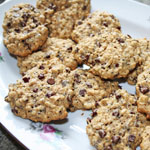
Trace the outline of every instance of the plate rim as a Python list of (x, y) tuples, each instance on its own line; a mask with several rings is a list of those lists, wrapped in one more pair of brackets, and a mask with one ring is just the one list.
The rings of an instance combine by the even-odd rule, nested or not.
[[(31, 149), (31, 148), (27, 146), (29, 145), (25, 145), (24, 142), (17, 138), (7, 127), (1, 120), (0, 118), (0, 127), (1, 125), (3, 129), (4, 127), (4, 129), (16, 142), (22, 146), (27, 149)], [(146, 4), (144, 4), (138, 1), (132, 0), (128, 0), (128, 2), (132, 3), (141, 7), (150, 8), (150, 6)], [(6, 1), (0, 4), (0, 11), (1, 9), (1, 8), (4, 9), (1, 7), (5, 6), (12, 2), (14, 0), (6, 0)], [(112, 1), (114, 0), (109, 0)], [(127, 0), (123, 0), (125, 1)], [(1, 75), (0, 77), (1, 79)]]

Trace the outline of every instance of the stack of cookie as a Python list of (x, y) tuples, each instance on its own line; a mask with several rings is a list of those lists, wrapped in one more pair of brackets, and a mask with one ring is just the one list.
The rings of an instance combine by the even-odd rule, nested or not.
[[(10, 105), (13, 113), (18, 116), (37, 122), (49, 122), (53, 120), (57, 120), (66, 118), (69, 111), (74, 111), (79, 109), (84, 110), (93, 110), (91, 117), (87, 119), (87, 131), (91, 144), (100, 150), (132, 150), (141, 145), (141, 150), (147, 150), (150, 146), (150, 136), (149, 132), (150, 126), (150, 122), (146, 119), (150, 119), (150, 100), (149, 96), (150, 88), (150, 72), (149, 67), (150, 51), (150, 42), (146, 39), (134, 39), (129, 35), (122, 34), (119, 20), (114, 15), (104, 12), (97, 11), (90, 14), (90, 0), (37, 0), (36, 8), (29, 4), (20, 4), (13, 7), (5, 14), (3, 25), (3, 29), (4, 43), (10, 53), (16, 56), (18, 61), (18, 65), (22, 78), (18, 80), (16, 84), (9, 84), (9, 92), (5, 99)], [(124, 90), (120, 89), (118, 82), (112, 80), (125, 77), (130, 84), (136, 84), (137, 95), (131, 95)], [(88, 65), (90, 69), (87, 70), (77, 67), (84, 64)]]

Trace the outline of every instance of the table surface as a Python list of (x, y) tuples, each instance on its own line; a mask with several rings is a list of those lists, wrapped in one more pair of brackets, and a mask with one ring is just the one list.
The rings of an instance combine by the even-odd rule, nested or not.
[[(11, 134), (7, 133), (7, 132), (1, 125), (0, 127), (0, 150), (24, 150), (24, 148), (15, 140), (14, 139), (12, 136), (9, 135)], [(149, 5), (150, 5), (150, 0), (135, 0)], [(6, 0), (0, 0), (0, 3), (4, 2)]]

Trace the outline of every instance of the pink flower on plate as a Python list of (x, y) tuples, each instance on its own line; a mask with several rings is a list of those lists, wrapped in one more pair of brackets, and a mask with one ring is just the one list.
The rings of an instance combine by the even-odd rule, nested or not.
[(2, 58), (2, 53), (0, 51), (0, 61), (4, 61), (3, 56)]
[(44, 124), (43, 127), (43, 132), (46, 133), (53, 133), (57, 131), (53, 128), (55, 127), (50, 126), (52, 125)]

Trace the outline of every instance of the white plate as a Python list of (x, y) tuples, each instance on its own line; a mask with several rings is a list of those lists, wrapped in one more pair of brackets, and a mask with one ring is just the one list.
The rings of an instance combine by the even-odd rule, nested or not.
[[(4, 97), (8, 94), (8, 85), (11, 83), (15, 83), (17, 79), (21, 77), (19, 74), (19, 70), (17, 66), (17, 62), (16, 59), (9, 55), (6, 48), (4, 46), (2, 40), (2, 25), (4, 14), (9, 8), (18, 3), (30, 3), (35, 5), (36, 1), (34, 0), (8, 0), (0, 6), (0, 101), (1, 99), (0, 108), (0, 121), (3, 126), (15, 137), (23, 144), (29, 149), (34, 150), (75, 150), (79, 149), (86, 150), (90, 150), (94, 149), (90, 144), (85, 130), (86, 126), (86, 119), (89, 115), (91, 111), (77, 111), (73, 113), (69, 113), (68, 119), (58, 122), (54, 122), (49, 124), (33, 123), (28, 120), (22, 119), (13, 115), (8, 104), (4, 101)], [(150, 38), (150, 7), (130, 0), (92, 0), (92, 11), (99, 10), (106, 11), (113, 14), (120, 19), (121, 24), (123, 33), (130, 34), (132, 37), (141, 38), (145, 37)], [(135, 87), (129, 85), (125, 83), (121, 83), (124, 89), (126, 89), (131, 93), (135, 93)]]

